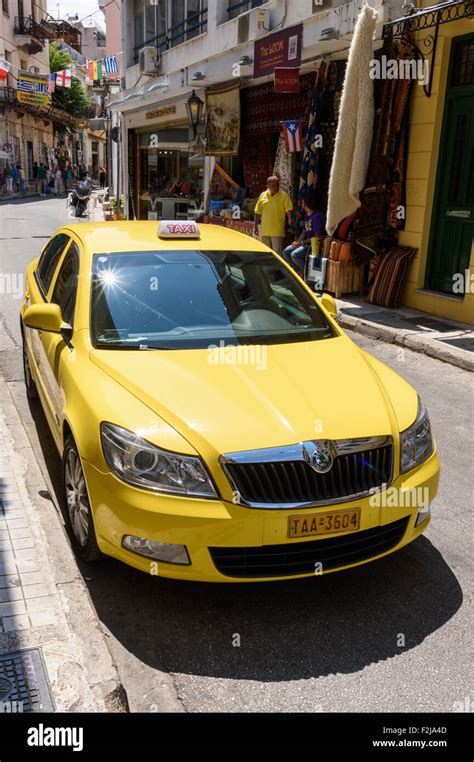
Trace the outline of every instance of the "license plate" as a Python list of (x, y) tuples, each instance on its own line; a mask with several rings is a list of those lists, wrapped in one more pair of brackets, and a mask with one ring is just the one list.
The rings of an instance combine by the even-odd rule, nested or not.
[(357, 531), (360, 526), (360, 509), (350, 509), (316, 514), (296, 515), (288, 517), (288, 538), (316, 536), (351, 531)]

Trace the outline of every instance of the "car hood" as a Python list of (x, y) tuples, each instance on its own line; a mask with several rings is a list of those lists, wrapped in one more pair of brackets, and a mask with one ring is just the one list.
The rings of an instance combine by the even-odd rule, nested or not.
[(379, 363), (389, 376), (391, 396), (387, 391), (367, 356), (345, 335), (325, 340), (244, 348), (142, 351), (93, 349), (91, 360), (178, 431), (202, 455), (208, 457), (228, 452), (276, 446), (314, 439), (337, 439), (396, 434), (400, 425), (393, 408), (405, 404), (408, 408), (406, 420), (411, 422), (416, 415), (417, 393), (395, 373)]

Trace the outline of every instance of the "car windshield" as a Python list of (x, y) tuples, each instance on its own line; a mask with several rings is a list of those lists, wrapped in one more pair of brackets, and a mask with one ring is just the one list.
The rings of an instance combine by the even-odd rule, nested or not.
[(158, 251), (107, 253), (94, 255), (93, 262), (91, 312), (91, 338), (94, 346), (108, 348), (169, 349), (207, 348), (212, 344), (223, 346), (241, 344), (272, 344), (319, 340), (333, 336), (333, 330), (318, 306), (294, 276), (270, 253), (261, 252), (177, 250), (168, 252)]

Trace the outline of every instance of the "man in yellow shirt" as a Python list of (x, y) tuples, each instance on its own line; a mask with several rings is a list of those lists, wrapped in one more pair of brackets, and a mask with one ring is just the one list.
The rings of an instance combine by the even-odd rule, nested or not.
[(291, 199), (288, 194), (279, 188), (279, 178), (275, 176), (270, 176), (267, 180), (267, 190), (261, 193), (255, 207), (254, 233), (258, 235), (260, 224), (260, 237), (262, 242), (279, 254), (282, 254), (285, 232), (285, 221), (288, 220), (288, 224), (292, 225), (292, 215), (293, 205)]

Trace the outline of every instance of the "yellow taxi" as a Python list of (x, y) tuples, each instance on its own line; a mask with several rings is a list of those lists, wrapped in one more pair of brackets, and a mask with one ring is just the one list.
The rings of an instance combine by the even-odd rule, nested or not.
[(357, 566), (405, 547), (426, 529), (439, 480), (439, 462), (427, 411), (414, 389), (396, 373), (355, 345), (336, 324), (334, 300), (326, 294), (320, 300), (282, 259), (259, 241), (230, 229), (188, 221), (126, 222), (72, 225), (60, 228), (28, 267), (26, 291), (21, 309), (25, 379), (28, 398), (39, 397), (63, 463), (64, 501), (76, 554), (86, 562), (109, 555), (147, 573), (188, 580), (226, 582), (274, 580), (317, 575)]

